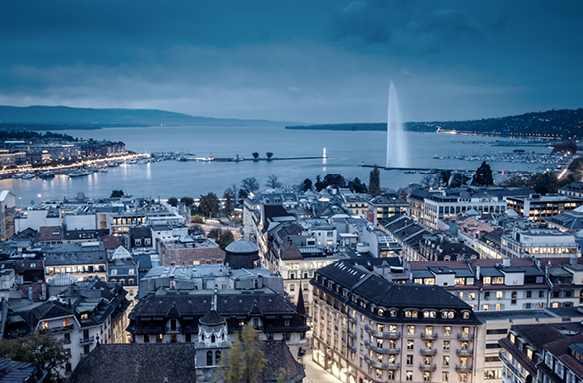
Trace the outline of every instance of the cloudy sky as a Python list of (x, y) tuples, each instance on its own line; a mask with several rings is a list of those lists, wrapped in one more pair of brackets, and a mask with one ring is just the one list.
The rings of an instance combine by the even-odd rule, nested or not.
[(37, 105), (60, 105), (89, 107), (156, 108), (202, 116), (312, 122), (385, 122), (388, 90), (391, 79), (396, 87), (405, 121), (476, 119), (552, 109), (583, 107), (583, 1), (462, 1), (324, 0), (320, 1), (190, 0), (29, 0), (0, 2), (0, 104), (20, 106)]

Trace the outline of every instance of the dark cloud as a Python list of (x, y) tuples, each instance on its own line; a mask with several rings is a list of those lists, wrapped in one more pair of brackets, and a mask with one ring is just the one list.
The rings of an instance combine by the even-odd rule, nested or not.
[(579, 22), (583, 2), (567, 1), (556, 4), (519, 0), (493, 4), (464, 1), (372, 0), (355, 1), (339, 0), (319, 1), (299, 0), (292, 2), (221, 0), (209, 2), (186, 0), (121, 0), (0, 1), (0, 104), (24, 105), (39, 104), (104, 107), (141, 107), (166, 109), (199, 115), (316, 122), (381, 121), (385, 118), (387, 90), (391, 78), (397, 84), (406, 117), (417, 120), (482, 117), (549, 108), (581, 106), (583, 76), (578, 66), (582, 59), (583, 24)]

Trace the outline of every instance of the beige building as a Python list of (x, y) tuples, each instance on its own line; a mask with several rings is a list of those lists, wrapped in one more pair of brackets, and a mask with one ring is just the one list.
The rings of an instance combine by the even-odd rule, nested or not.
[(414, 283), (394, 284), (372, 271), (358, 265), (358, 261), (340, 261), (317, 271), (312, 283), (314, 291), (313, 315), (314, 319), (312, 356), (313, 360), (343, 382), (353, 383), (394, 381), (399, 382), (481, 382), (481, 377), (476, 377), (476, 347), (475, 340), (481, 326), (470, 306), (438, 286), (419, 285)]

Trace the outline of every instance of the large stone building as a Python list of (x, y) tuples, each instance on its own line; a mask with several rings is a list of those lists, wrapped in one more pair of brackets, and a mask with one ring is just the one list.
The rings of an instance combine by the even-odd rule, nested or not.
[[(306, 334), (310, 327), (306, 325), (306, 317), (303, 300), (299, 298), (297, 307), (284, 297), (281, 291), (276, 291), (266, 286), (272, 286), (278, 290), (282, 290), (281, 279), (273, 276), (266, 270), (260, 271), (240, 269), (231, 271), (224, 265), (182, 266), (178, 268), (159, 267), (151, 270), (152, 276), (144, 278), (143, 289), (139, 301), (130, 315), (130, 323), (128, 330), (132, 335), (132, 342), (141, 343), (194, 343), (199, 335), (199, 320), (211, 310), (211, 303), (216, 299), (216, 312), (226, 319), (229, 334), (240, 330), (245, 323), (251, 321), (261, 333), (260, 340), (284, 340), (295, 357), (301, 357), (305, 352), (305, 347), (307, 343)], [(209, 270), (195, 270), (206, 268)]]
[(474, 314), (470, 306), (440, 287), (407, 283), (403, 284), (390, 282), (374, 272), (351, 261), (340, 261), (317, 271), (312, 283), (314, 290), (314, 318), (312, 359), (343, 382), (425, 381), (430, 382), (473, 382), (482, 380), (475, 377), (475, 352), (479, 347), (474, 341), (481, 323)]

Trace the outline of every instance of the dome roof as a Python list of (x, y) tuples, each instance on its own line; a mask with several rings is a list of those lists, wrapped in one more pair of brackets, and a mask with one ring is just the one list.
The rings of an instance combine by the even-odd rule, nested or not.
[(199, 320), (200, 324), (208, 326), (214, 326), (221, 325), (225, 322), (225, 318), (222, 317), (216, 310), (212, 309), (206, 314), (206, 315)]
[(225, 249), (227, 252), (234, 253), (247, 253), (258, 252), (259, 250), (258, 246), (254, 243), (250, 241), (242, 239), (230, 243)]

